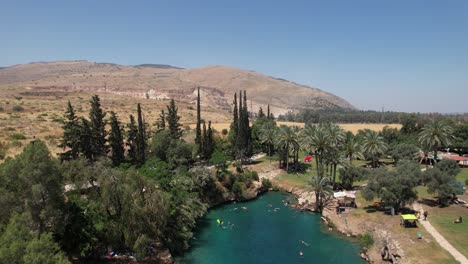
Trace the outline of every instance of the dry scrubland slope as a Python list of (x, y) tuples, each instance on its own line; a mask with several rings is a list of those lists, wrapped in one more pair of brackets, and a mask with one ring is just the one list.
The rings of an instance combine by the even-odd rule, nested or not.
[(12, 156), (19, 152), (33, 137), (45, 140), (53, 153), (62, 151), (56, 147), (62, 134), (61, 124), (67, 101), (71, 101), (80, 116), (88, 116), (90, 96), (100, 94), (105, 111), (115, 111), (123, 123), (127, 123), (129, 114), (135, 114), (136, 103), (142, 103), (146, 122), (153, 125), (159, 114), (173, 97), (177, 101), (182, 123), (189, 124), (195, 122), (196, 87), (201, 87), (203, 118), (219, 124), (228, 124), (231, 118), (230, 107), (235, 92), (241, 89), (247, 90), (250, 105), (255, 112), (261, 106), (271, 105), (271, 110), (275, 115), (300, 108), (320, 108), (337, 106), (352, 109), (352, 105), (338, 97), (320, 90), (299, 85), (283, 80), (262, 75), (255, 72), (223, 66), (213, 66), (196, 69), (182, 69), (165, 65), (124, 66), (110, 63), (97, 63), (85, 61), (65, 61), (61, 62), (42, 62), (19, 65), (0, 69), (0, 142), (7, 142), (10, 146), (7, 155)]
[(212, 106), (228, 112), (235, 91), (242, 89), (247, 91), (249, 102), (255, 112), (261, 106), (265, 107), (270, 104), (272, 110), (276, 115), (303, 108), (324, 108), (337, 106), (348, 109), (354, 109), (354, 107), (346, 101), (336, 96), (318, 89), (299, 85), (285, 80), (267, 76), (251, 71), (224, 66), (214, 66), (192, 69), (182, 69), (169, 66), (157, 65), (126, 66), (107, 63), (99, 63), (84, 61), (66, 61), (62, 62), (42, 62), (12, 66), (0, 70), (0, 84), (13, 84), (18, 87), (29, 88), (31, 93), (52, 89), (56, 91), (80, 91), (105, 92), (139, 98), (164, 99), (173, 98), (178, 101), (192, 103), (196, 100), (195, 87), (201, 86), (204, 106)]

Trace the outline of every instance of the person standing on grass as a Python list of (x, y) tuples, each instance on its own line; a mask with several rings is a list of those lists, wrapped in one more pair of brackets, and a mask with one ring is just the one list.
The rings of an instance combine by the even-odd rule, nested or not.
[(428, 212), (429, 211), (424, 211), (423, 216), (424, 214), (424, 220), (427, 220)]

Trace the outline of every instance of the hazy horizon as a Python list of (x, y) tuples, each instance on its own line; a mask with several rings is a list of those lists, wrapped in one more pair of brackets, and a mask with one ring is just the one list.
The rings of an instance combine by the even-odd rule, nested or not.
[(386, 111), (455, 113), (468, 111), (465, 101), (468, 93), (468, 2), (459, 0), (447, 2), (425, 1), (405, 1), (377, 2), (369, 0), (321, 2), (303, 1), (288, 3), (272, 3), (268, 1), (222, 3), (215, 1), (184, 2), (180, 1), (144, 1), (136, 3), (113, 1), (92, 1), (66, 2), (57, 1), (19, 1), (4, 3), (0, 12), (0, 31), (3, 41), (0, 53), (0, 67), (39, 61), (84, 60), (130, 65), (149, 63), (169, 65), (186, 68), (195, 68), (213, 65), (223, 65), (255, 71), (262, 74), (317, 88), (341, 97), (360, 109), (380, 111), (384, 107)]

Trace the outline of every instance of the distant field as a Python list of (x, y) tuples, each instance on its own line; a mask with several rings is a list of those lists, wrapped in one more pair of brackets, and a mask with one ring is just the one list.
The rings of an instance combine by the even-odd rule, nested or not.
[[(401, 128), (401, 124), (340, 124), (338, 125), (347, 131), (350, 131), (355, 134), (360, 130), (368, 129), (376, 131), (380, 131), (386, 126), (393, 128), (397, 128), (399, 129)], [(228, 129), (228, 131), (230, 127), (230, 123), (214, 123), (213, 122), (212, 127), (218, 131), (220, 131), (224, 129)], [(292, 122), (286, 122), (278, 121), (277, 124), (282, 125), (304, 127), (304, 123)], [(193, 124), (189, 124), (192, 129), (197, 125)]]

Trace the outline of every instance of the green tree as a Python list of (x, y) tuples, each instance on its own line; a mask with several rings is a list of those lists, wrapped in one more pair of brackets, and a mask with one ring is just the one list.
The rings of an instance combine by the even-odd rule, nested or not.
[(437, 153), (438, 149), (444, 146), (448, 146), (451, 144), (453, 137), (453, 128), (444, 121), (440, 120), (432, 120), (424, 126), (422, 130), (419, 134), (419, 141), (421, 145), (426, 146), (433, 150), (434, 155), (434, 159), (437, 160)]
[(3, 231), (0, 236), (0, 259), (2, 263), (23, 263), (22, 259), (26, 252), (26, 248), (29, 242), (33, 237), (31, 233), (29, 228), (28, 228), (31, 224), (26, 214), (21, 214), (14, 213), (10, 219), (8, 224)]
[(456, 177), (461, 171), (461, 169), (456, 161), (448, 159), (444, 159), (436, 164), (436, 168), (438, 168), (443, 172), (453, 177)]
[(51, 233), (46, 233), (32, 239), (28, 244), (26, 248), (26, 252), (23, 258), (24, 263), (33, 264), (68, 264), (70, 263), (63, 252), (60, 249), (59, 245), (56, 243), (54, 241)]
[(174, 139), (179, 139), (182, 135), (181, 124), (179, 123), (180, 117), (179, 115), (178, 117), (178, 109), (175, 104), (174, 100), (172, 99), (169, 106), (167, 106), (168, 113), (167, 116), (168, 125), (171, 136)]
[(21, 210), (27, 212), (30, 216), (32, 220), (34, 230), (37, 230), (39, 234), (49, 231), (54, 231), (60, 227), (59, 224), (61, 220), (61, 210), (63, 207), (64, 198), (62, 194), (62, 176), (57, 165), (57, 161), (50, 157), (50, 153), (45, 143), (39, 140), (34, 140), (27, 145), (21, 154), (10, 160), (5, 163), (3, 168), (0, 172), (0, 178), (6, 181), (4, 185), (6, 189), (16, 194), (16, 199), (23, 205)]
[[(204, 143), (203, 142), (204, 147), (203, 148), (204, 156), (206, 159), (210, 159), (213, 152), (215, 148), (215, 143), (213, 137), (213, 131), (211, 125), (211, 121), (209, 121), (208, 124), (208, 129), (203, 139)], [(205, 131), (205, 126), (204, 129)]]
[(304, 149), (309, 153), (314, 153), (316, 164), (317, 175), (321, 178), (324, 177), (324, 162), (327, 149), (331, 146), (330, 138), (328, 135), (326, 127), (322, 124), (318, 125), (313, 125), (307, 124), (303, 132), (302, 147)]
[(366, 130), (363, 136), (362, 142), (362, 146), (364, 154), (369, 157), (372, 161), (372, 165), (375, 169), (376, 168), (378, 164), (379, 158), (382, 154), (384, 154), (387, 149), (387, 146), (383, 139), (379, 134), (378, 132), (370, 130)]
[(327, 206), (330, 201), (330, 199), (333, 195), (333, 189), (330, 183), (330, 181), (328, 177), (321, 177), (317, 175), (315, 175), (314, 177), (313, 175), (311, 182), (309, 183), (311, 187), (315, 194), (316, 201), (315, 204), (315, 208), (317, 212), (322, 213), (324, 208)]
[(138, 128), (134, 119), (133, 115), (129, 115), (130, 121), (127, 125), (128, 132), (127, 135), (127, 139), (126, 144), (128, 148), (128, 157), (131, 163), (136, 164), (137, 162), (137, 146)]
[(282, 125), (279, 129), (277, 135), (277, 141), (276, 143), (278, 147), (284, 149), (286, 154), (286, 160), (285, 158), (286, 166), (286, 170), (289, 171), (289, 153), (291, 149), (296, 149), (297, 146), (299, 146), (298, 136), (295, 132), (292, 127)]
[(196, 129), (195, 142), (198, 146), (198, 150), (201, 152), (203, 152), (202, 144), (201, 125), (201, 114), (200, 95), (200, 87), (198, 87), (197, 90), (197, 118)]
[(111, 127), (109, 135), (109, 143), (111, 150), (111, 158), (114, 166), (118, 166), (125, 161), (124, 151), (124, 145), (121, 125), (119, 121), (118, 122), (118, 118), (114, 112), (111, 112), (110, 123), (110, 127)]
[(447, 205), (449, 197), (454, 193), (454, 189), (449, 183), (456, 181), (455, 177), (446, 172), (441, 171), (439, 168), (435, 167), (434, 168), (428, 169), (423, 173), (423, 181), (427, 187), (427, 191), (432, 194), (436, 193), (438, 197), (438, 201), (440, 205)]
[(415, 190), (421, 177), (421, 172), (418, 163), (404, 160), (397, 165), (395, 171), (388, 171), (384, 168), (373, 170), (373, 175), (369, 179), (367, 186), (363, 190), (362, 195), (367, 201), (371, 201), (374, 197), (378, 197), (382, 202), (395, 208), (397, 212), (407, 204), (417, 200), (417, 191)]
[(89, 116), (90, 120), (91, 142), (91, 146), (93, 155), (92, 160), (95, 161), (99, 157), (107, 155), (108, 149), (106, 142), (106, 136), (107, 134), (105, 128), (106, 124), (105, 119), (105, 113), (101, 107), (100, 98), (96, 95), (94, 95), (91, 100), (91, 108)]
[(143, 121), (142, 113), (140, 104), (137, 104), (137, 113), (138, 125), (136, 139), (136, 157), (137, 163), (140, 167), (146, 160), (146, 132), (145, 125)]
[(61, 157), (63, 160), (68, 159), (75, 159), (79, 156), (80, 152), (80, 125), (78, 117), (76, 115), (72, 105), (70, 101), (68, 101), (67, 108), (65, 115), (66, 120), (62, 128), (64, 132), (61, 144), (59, 146), (64, 149), (69, 148), (66, 152), (61, 154)]
[(92, 134), (90, 126), (90, 122), (84, 118), (81, 118), (80, 133), (80, 151), (87, 159), (91, 161), (93, 158), (93, 153), (92, 142), (91, 144), (92, 139), (91, 138)]
[(348, 189), (348, 190), (353, 188), (353, 182), (365, 179), (368, 172), (365, 168), (354, 166), (350, 165), (352, 166), (343, 167), (339, 169), (339, 173), (341, 182), (343, 188)]
[(152, 155), (154, 155), (154, 157), (167, 162), (168, 158), (167, 157), (167, 153), (170, 146), (170, 144), (172, 140), (171, 136), (170, 131), (166, 130), (162, 130), (155, 134), (152, 139), (151, 143), (151, 147), (150, 147)]
[(257, 118), (264, 118), (265, 116), (264, 112), (263, 111), (262, 107), (260, 107), (259, 110), (258, 115), (257, 113)]
[(347, 132), (349, 133), (346, 133), (346, 138), (344, 142), (343, 149), (343, 151), (346, 156), (349, 160), (350, 165), (352, 165), (352, 161), (354, 158), (363, 159), (364, 159), (364, 155), (362, 154), (361, 147), (361, 143), (351, 132)]
[(237, 142), (239, 130), (239, 116), (237, 98), (237, 93), (234, 94), (233, 107), (233, 121), (230, 126), (229, 136), (232, 146), (236, 149), (235, 153), (237, 154), (237, 147), (238, 143)]
[(160, 114), (159, 117), (159, 118), (156, 124), (158, 132), (160, 130), (164, 130), (166, 127), (166, 115), (164, 109), (162, 109)]
[(419, 148), (414, 145), (410, 144), (402, 143), (392, 147), (392, 148), (390, 152), (391, 155), (396, 164), (401, 160), (416, 160), (419, 156)]
[(266, 144), (268, 148), (268, 154), (269, 158), (271, 164), (271, 151), (276, 139), (276, 126), (271, 122), (267, 122), (261, 127), (260, 132), (260, 141), (262, 144)]

